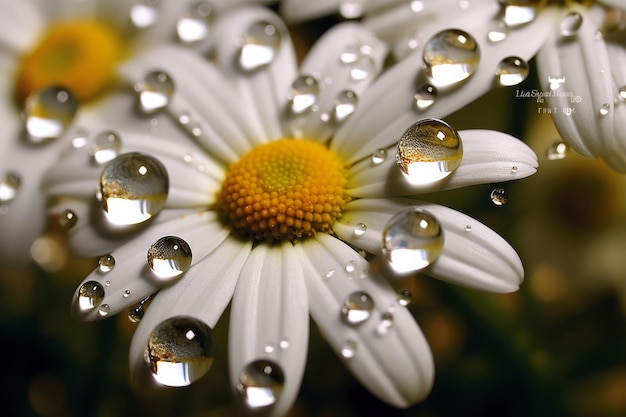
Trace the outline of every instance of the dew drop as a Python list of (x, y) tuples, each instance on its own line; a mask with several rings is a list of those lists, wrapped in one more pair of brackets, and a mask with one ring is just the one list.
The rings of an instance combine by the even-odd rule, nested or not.
[(339, 0), (339, 11), (342, 16), (347, 19), (355, 19), (359, 18), (363, 15), (364, 11), (364, 4), (366, 0)]
[(178, 316), (167, 320), (163, 322), (153, 330), (148, 340), (144, 355), (145, 361), (151, 370), (154, 378), (157, 382), (165, 386), (178, 387), (189, 385), (206, 374), (212, 365), (214, 358), (214, 350), (213, 333), (210, 327), (197, 319), (185, 316)]
[(356, 354), (357, 349), (357, 345), (355, 341), (351, 339), (348, 339), (341, 348), (340, 352), (342, 357), (346, 359), (348, 359), (353, 358)]
[(362, 81), (372, 78), (376, 73), (376, 69), (374, 61), (370, 55), (362, 54), (358, 58), (352, 65), (349, 73), (350, 77), (353, 81)]
[(110, 312), (110, 306), (107, 304), (102, 304), (98, 310), (98, 315), (101, 317), (107, 317)]
[(210, 32), (211, 20), (213, 13), (211, 3), (204, 1), (191, 4), (188, 9), (186, 14), (179, 19), (176, 24), (176, 32), (179, 40), (184, 43), (187, 44), (198, 42), (206, 39)]
[(105, 280), (105, 286), (108, 287), (112, 284), (111, 283), (108, 279), (106, 282)]
[(345, 269), (346, 272), (351, 274), (352, 273), (356, 270), (356, 263), (353, 259), (346, 264)]
[(116, 262), (114, 257), (112, 255), (108, 254), (100, 257), (98, 261), (98, 269), (101, 273), (105, 274), (113, 270)]
[(310, 109), (317, 104), (319, 89), (319, 84), (316, 78), (304, 75), (297, 78), (292, 84), (288, 94), (288, 98), (291, 104), (290, 108), (293, 114), (301, 114)]
[(439, 222), (433, 215), (426, 211), (418, 208), (411, 208), (400, 212), (393, 216), (384, 228), (382, 235), (382, 252), (394, 270), (400, 273), (405, 273), (417, 271), (427, 267), (435, 261), (441, 253), (444, 245), (444, 239), (443, 230)]
[(489, 30), (488, 34), (488, 38), (490, 42), (494, 43), (498, 43), (503, 41), (507, 38), (509, 33), (509, 29), (503, 22), (499, 21), (493, 21)]
[(157, 8), (158, 4), (158, 0), (145, 0), (141, 2), (132, 6), (130, 10), (130, 19), (134, 26), (140, 29), (146, 28), (153, 25), (157, 21), (158, 17), (158, 12)]
[(3, 176), (0, 180), (0, 204), (5, 204), (15, 199), (17, 196), (21, 187), (21, 178), (19, 174), (15, 172), (11, 171)]
[(98, 196), (108, 219), (113, 225), (131, 225), (143, 222), (151, 218), (162, 210), (165, 204), (169, 190), (169, 178), (165, 167), (156, 159), (148, 155), (140, 153), (127, 153), (119, 156), (106, 165), (100, 177), (100, 189)]
[(285, 384), (285, 377), (282, 368), (276, 363), (266, 359), (259, 359), (248, 364), (240, 373), (237, 389), (242, 396), (248, 407), (255, 409), (271, 406), (277, 402)]
[(550, 160), (559, 160), (564, 159), (567, 155), (569, 151), (569, 146), (563, 142), (557, 141), (548, 146), (546, 150), (546, 157)]
[(279, 341), (279, 346), (281, 349), (285, 349), (289, 348), (290, 344), (288, 339), (283, 339)]
[(429, 84), (426, 84), (419, 87), (416, 91), (414, 96), (415, 102), (415, 107), (417, 111), (422, 111), (428, 108), (433, 105), (437, 97), (437, 88)]
[(94, 162), (98, 164), (102, 164), (110, 161), (119, 156), (122, 148), (122, 142), (120, 137), (115, 131), (103, 131), (96, 135), (90, 150), (90, 154)]
[(358, 223), (355, 227), (353, 233), (355, 237), (358, 237), (362, 236), (366, 233), (367, 229), (367, 225), (363, 223)]
[(88, 141), (88, 136), (89, 134), (87, 130), (83, 128), (78, 128), (73, 135), (72, 140), (71, 138), (70, 144), (73, 149), (80, 149), (87, 145)]
[(531, 22), (535, 20), (541, 7), (546, 4), (546, 0), (498, 0), (502, 8), (503, 16), (503, 22), (509, 27), (517, 27)]
[(239, 56), (239, 65), (242, 70), (247, 71), (254, 71), (272, 63), (281, 45), (282, 37), (276, 26), (264, 21), (260, 21), (251, 25), (248, 29), (243, 41)]
[(599, 112), (601, 116), (605, 116), (609, 114), (611, 109), (611, 105), (609, 103), (605, 103), (601, 105)]
[(436, 119), (424, 119), (415, 123), (404, 132), (397, 146), (396, 162), (410, 183), (416, 185), (426, 185), (442, 180), (453, 172), (460, 166), (463, 155), (463, 148), (461, 138), (453, 128), (443, 121)]
[(351, 294), (346, 298), (342, 306), (341, 313), (346, 322), (352, 325), (363, 323), (370, 318), (374, 307), (374, 302), (369, 294), (359, 291)]
[(70, 91), (61, 87), (46, 87), (34, 93), (33, 93), (26, 98), (23, 114), (26, 132), (30, 141), (34, 143), (40, 143), (49, 140), (56, 139), (64, 133), (73, 120), (78, 108), (78, 101)]
[(623, 100), (626, 100), (626, 86), (621, 86), (620, 88), (619, 86), (618, 92), (619, 98)]
[(334, 107), (333, 116), (335, 121), (340, 123), (346, 120), (355, 110), (358, 103), (358, 98), (357, 94), (350, 90), (344, 90), (338, 94), (334, 101)]
[(357, 61), (361, 55), (360, 48), (356, 45), (352, 44), (347, 46), (339, 55), (340, 61), (344, 64), (351, 64)]
[(496, 188), (491, 191), (490, 195), (491, 201), (492, 201), (494, 205), (499, 206), (505, 205), (508, 201), (508, 197), (505, 189), (501, 188)]
[(376, 330), (379, 336), (383, 336), (388, 334), (392, 330), (393, 326), (393, 319), (394, 319), (392, 311), (386, 311), (381, 315), (381, 319), (377, 326)]
[(496, 71), (496, 76), (501, 86), (511, 86), (519, 84), (526, 79), (529, 73), (529, 64), (523, 59), (516, 57), (506, 57), (498, 65)]
[(264, 350), (265, 353), (270, 354), (274, 352), (275, 350), (275, 348), (273, 344), (269, 343), (265, 345)]
[(153, 114), (167, 107), (171, 100), (175, 90), (175, 86), (173, 80), (170, 75), (165, 72), (158, 70), (153, 70), (146, 74), (143, 82), (138, 83), (133, 87), (138, 96), (139, 109), (144, 114)]
[(140, 322), (143, 317), (145, 313), (144, 308), (142, 304), (140, 304), (129, 309), (128, 313), (128, 317), (129, 319), (132, 323), (136, 323)]
[(100, 304), (104, 298), (105, 294), (104, 288), (99, 282), (95, 281), (87, 281), (80, 286), (78, 293), (78, 306), (81, 311), (84, 312), (92, 310)]
[(407, 289), (403, 289), (398, 295), (397, 300), (398, 304), (405, 307), (409, 305), (411, 303), (412, 299), (412, 293)]
[(387, 150), (383, 148), (380, 148), (373, 152), (371, 159), (373, 164), (375, 165), (379, 165), (383, 163), (386, 160), (387, 156)]
[(187, 271), (190, 267), (192, 262), (192, 252), (190, 247), (186, 241), (179, 237), (173, 236), (167, 236), (161, 238), (151, 245), (147, 253), (147, 258), (148, 264), (156, 277), (163, 282), (170, 283), (174, 281)]
[(63, 212), (59, 218), (59, 226), (65, 229), (69, 229), (73, 228), (76, 224), (78, 220), (78, 217), (75, 212), (69, 209), (68, 209)]
[(131, 291), (127, 289), (127, 290), (124, 291), (123, 296), (124, 298), (128, 298), (131, 294)]
[(511, 169), (511, 173), (513, 174), (517, 173), (519, 168), (516, 166), (512, 166)]
[(570, 12), (563, 17), (560, 23), (560, 27), (561, 33), (564, 37), (570, 37), (575, 35), (582, 25), (583, 19), (581, 15), (577, 12)]
[(471, 232), (472, 230), (472, 225), (469, 224), (465, 226), (465, 231), (467, 232)]
[(456, 29), (449, 29), (440, 32), (432, 37), (425, 46), (423, 53), (423, 58), (426, 68), (427, 73), (431, 80), (431, 84), (438, 88), (447, 87), (454, 85), (466, 79), (472, 75), (478, 67), (480, 59), (480, 52), (478, 44), (471, 35), (463, 31)]
[(324, 278), (326, 279), (330, 279), (331, 278), (335, 275), (336, 271), (334, 268), (326, 272), (326, 274), (324, 274)]

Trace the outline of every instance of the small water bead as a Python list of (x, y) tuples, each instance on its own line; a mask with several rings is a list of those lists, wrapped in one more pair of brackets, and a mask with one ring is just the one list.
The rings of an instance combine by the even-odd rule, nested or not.
[(135, 84), (134, 89), (138, 96), (139, 108), (143, 114), (153, 114), (167, 107), (169, 104), (175, 91), (175, 87), (174, 82), (170, 75), (165, 72), (158, 70), (152, 70), (145, 75), (143, 82)]
[(437, 119), (423, 119), (410, 126), (403, 134), (397, 146), (396, 162), (411, 184), (418, 185), (426, 185), (442, 180), (456, 170), (461, 165), (463, 154), (463, 148), (461, 139), (456, 130), (446, 123)]
[(122, 141), (119, 135), (113, 131), (102, 131), (95, 136), (90, 150), (90, 154), (94, 162), (98, 164), (104, 164), (118, 157), (122, 148)]
[(5, 204), (15, 199), (17, 196), (21, 187), (22, 182), (21, 177), (19, 174), (13, 171), (8, 171), (0, 180), (0, 204)]
[(127, 289), (127, 290), (124, 291), (123, 296), (124, 298), (128, 298), (131, 294), (131, 291)]
[(335, 275), (336, 271), (335, 269), (330, 269), (330, 270), (325, 273), (327, 274), (324, 274), (324, 278), (326, 279), (330, 279), (331, 278)]
[(480, 59), (480, 52), (478, 44), (472, 36), (466, 32), (456, 29), (449, 29), (440, 32), (428, 40), (423, 52), (423, 60), (425, 64), (427, 73), (430, 78), (432, 85), (439, 88), (452, 86), (472, 76), (478, 67)]
[(626, 100), (626, 86), (620, 86), (618, 90), (618, 95), (621, 100)]
[(347, 45), (346, 48), (339, 54), (340, 61), (344, 64), (351, 64), (357, 61), (362, 54), (359, 46), (355, 44)]
[(60, 226), (65, 229), (70, 229), (74, 227), (77, 223), (78, 219), (78, 217), (75, 212), (69, 209), (68, 209), (63, 212), (59, 218), (59, 226)]
[(577, 12), (570, 12), (563, 17), (560, 23), (561, 34), (565, 37), (570, 37), (575, 35), (578, 31), (582, 25), (583, 19), (581, 15)]
[(158, 17), (158, 9), (157, 9), (159, 1), (157, 0), (144, 0), (139, 3), (132, 6), (130, 10), (130, 19), (134, 26), (140, 29), (143, 29), (153, 25), (157, 21)]
[(279, 341), (279, 346), (281, 349), (285, 349), (289, 348), (290, 344), (288, 339), (283, 339)]
[(242, 396), (247, 406), (254, 409), (271, 406), (277, 402), (283, 390), (285, 383), (285, 376), (281, 367), (275, 362), (265, 359), (259, 359), (248, 364), (240, 373), (237, 388), (239, 392)]
[(411, 11), (417, 13), (421, 12), (424, 8), (424, 6), (423, 1), (417, 0), (412, 0), (410, 3), (410, 7)]
[(531, 22), (535, 20), (541, 8), (546, 4), (546, 0), (498, 0), (502, 8), (503, 16), (503, 22), (509, 27), (517, 27)]
[(244, 38), (239, 57), (239, 65), (242, 70), (247, 71), (253, 71), (270, 64), (275, 58), (281, 45), (282, 37), (277, 28), (273, 25), (264, 21), (258, 21), (250, 26)]
[(472, 230), (472, 225), (469, 224), (465, 226), (465, 231), (467, 232), (471, 232)]
[(182, 275), (190, 268), (192, 261), (192, 252), (190, 247), (184, 239), (174, 236), (167, 236), (161, 238), (151, 245), (147, 253), (147, 257), (148, 265), (159, 280), (169, 283)]
[(399, 273), (406, 273), (418, 271), (431, 265), (439, 256), (443, 250), (444, 242), (443, 230), (439, 222), (433, 215), (426, 211), (418, 208), (411, 208), (400, 212), (393, 216), (384, 228), (382, 235), (382, 252), (394, 270)]
[(437, 97), (438, 93), (437, 88), (429, 84), (426, 84), (419, 87), (416, 91), (414, 96), (415, 102), (415, 106), (416, 110), (421, 111), (425, 110), (433, 105)]
[(198, 42), (206, 39), (209, 34), (211, 25), (212, 24), (211, 20), (214, 14), (213, 9), (210, 3), (205, 1), (201, 1), (189, 5), (187, 13), (178, 20), (176, 26), (176, 32), (179, 40), (184, 43), (188, 44)]
[(490, 195), (491, 201), (492, 201), (494, 205), (499, 206), (505, 205), (508, 201), (508, 196), (505, 189), (501, 188), (496, 188), (491, 191)]
[(88, 144), (89, 140), (88, 141), (89, 132), (84, 128), (78, 128), (74, 133), (72, 138), (70, 142), (70, 146), (74, 149), (80, 149), (84, 147)]
[(567, 155), (569, 151), (569, 146), (565, 143), (560, 141), (556, 141), (549, 145), (546, 151), (546, 157), (550, 160), (559, 160), (564, 159)]
[(345, 271), (350, 274), (354, 272), (356, 269), (356, 262), (353, 260), (352, 260), (348, 262), (345, 267)]
[(97, 281), (87, 281), (81, 285), (78, 291), (78, 306), (81, 311), (85, 312), (93, 309), (99, 305), (102, 301), (104, 299), (105, 293), (104, 287)]
[(28, 96), (25, 102), (23, 114), (26, 132), (30, 141), (34, 143), (40, 143), (49, 140), (56, 139), (62, 135), (73, 121), (78, 108), (78, 101), (70, 91), (61, 87), (46, 87)]
[(611, 110), (611, 105), (608, 103), (603, 103), (600, 108), (599, 112), (601, 116), (605, 116), (609, 114)]
[(411, 303), (412, 299), (412, 293), (408, 290), (406, 289), (399, 292), (397, 299), (398, 304), (405, 307), (409, 305)]
[(108, 254), (100, 257), (98, 261), (98, 269), (101, 273), (105, 274), (113, 270), (116, 262), (114, 257), (112, 255)]
[(140, 153), (127, 153), (119, 156), (106, 165), (100, 177), (100, 188), (98, 197), (109, 221), (113, 224), (123, 226), (141, 223), (151, 218), (160, 212), (165, 205), (169, 190), (169, 176), (164, 166), (154, 157)]
[(355, 19), (359, 18), (363, 15), (365, 3), (368, 0), (339, 0), (339, 11), (342, 16), (347, 19)]
[(386, 160), (387, 156), (387, 150), (383, 148), (380, 148), (373, 152), (371, 159), (373, 164), (375, 165), (379, 165), (383, 163)]
[(154, 379), (159, 383), (166, 386), (177, 387), (189, 385), (206, 374), (212, 365), (214, 358), (214, 345), (212, 329), (200, 320), (185, 316), (178, 316), (164, 321), (152, 331), (147, 343), (144, 355), (144, 360), (152, 372)]
[(379, 336), (383, 336), (388, 334), (393, 328), (393, 323), (394, 317), (392, 311), (386, 311), (381, 315), (381, 319), (377, 326), (376, 330)]
[(350, 90), (344, 90), (338, 94), (334, 101), (334, 107), (333, 116), (335, 121), (339, 123), (345, 121), (355, 110), (358, 103), (358, 97), (356, 93)]
[(488, 38), (490, 42), (494, 43), (498, 43), (504, 41), (508, 36), (510, 29), (501, 21), (492, 21), (488, 34)]
[(108, 287), (112, 284), (111, 283), (108, 279), (107, 281), (104, 282), (106, 283), (104, 283), (106, 287)]
[(350, 339), (345, 342), (341, 348), (340, 352), (341, 356), (345, 359), (349, 359), (354, 357), (356, 355), (357, 351), (357, 344), (354, 340)]
[(359, 291), (351, 294), (346, 298), (342, 306), (342, 315), (346, 322), (352, 325), (363, 323), (371, 317), (375, 305), (371, 296), (365, 292)]
[(354, 236), (358, 237), (362, 236), (366, 233), (367, 229), (367, 225), (363, 223), (358, 223), (355, 227), (353, 232)]
[(316, 78), (311, 76), (304, 75), (297, 78), (292, 84), (288, 94), (288, 98), (291, 104), (290, 108), (293, 114), (301, 114), (312, 108), (317, 102), (320, 89), (319, 88), (319, 84)]
[(98, 310), (98, 315), (101, 317), (107, 317), (110, 312), (110, 306), (107, 304), (102, 304)]
[(496, 71), (496, 76), (501, 86), (511, 86), (519, 84), (526, 79), (529, 74), (529, 64), (524, 60), (518, 57), (511, 56), (503, 59), (498, 65)]
[(377, 72), (375, 63), (373, 59), (370, 55), (362, 54), (352, 65), (349, 73), (350, 77), (353, 81), (362, 81), (367, 80), (373, 77)]
[(265, 353), (269, 354), (274, 353), (275, 349), (274, 345), (271, 343), (269, 343), (265, 345), (264, 349), (263, 349)]
[(131, 308), (128, 312), (128, 316), (129, 320), (133, 323), (139, 323), (143, 317), (145, 313), (145, 311), (142, 303)]

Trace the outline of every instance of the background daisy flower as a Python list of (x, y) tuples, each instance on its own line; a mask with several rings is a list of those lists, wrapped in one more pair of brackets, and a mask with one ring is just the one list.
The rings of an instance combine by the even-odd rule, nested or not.
[[(501, 292), (515, 292), (523, 278), (522, 263), (512, 247), (494, 231), (470, 217), (446, 207), (405, 198), (420, 193), (523, 178), (536, 172), (536, 156), (525, 144), (505, 133), (485, 130), (457, 131), (441, 120), (424, 116), (413, 95), (393, 97), (403, 82), (392, 69), (379, 77), (387, 47), (357, 24), (338, 25), (320, 39), (298, 70), (290, 38), (283, 23), (266, 9), (245, 8), (226, 15), (215, 28), (217, 68), (191, 52), (173, 48), (154, 49), (124, 67), (124, 75), (142, 107), (151, 102), (144, 93), (154, 80), (171, 80), (175, 87), (157, 94), (163, 110), (185, 135), (163, 136), (121, 130), (119, 147), (109, 147), (103, 162), (81, 149), (69, 149), (46, 176), (46, 192), (58, 202), (54, 211), (71, 232), (72, 244), (80, 255), (101, 256), (98, 268), (78, 286), (71, 309), (78, 318), (95, 321), (127, 309), (138, 325), (130, 347), (130, 363), (134, 381), (141, 385), (187, 386), (205, 374), (213, 363), (213, 328), (231, 302), (229, 340), (230, 385), (246, 408), (283, 416), (295, 400), (304, 371), (309, 331), (309, 313), (342, 361), (372, 393), (395, 407), (406, 407), (428, 396), (435, 372), (427, 342), (406, 307), (408, 294), (396, 292), (383, 276), (409, 276), (428, 267), (428, 275), (473, 288)], [(407, 243), (411, 247), (409, 264), (402, 261)]]

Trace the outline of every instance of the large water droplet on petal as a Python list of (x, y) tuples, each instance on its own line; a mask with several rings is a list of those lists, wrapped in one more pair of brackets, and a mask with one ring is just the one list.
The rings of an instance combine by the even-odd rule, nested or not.
[(274, 59), (281, 45), (282, 37), (277, 28), (273, 25), (264, 21), (259, 21), (250, 26), (244, 38), (239, 57), (239, 64), (241, 69), (245, 71), (253, 71), (270, 64)]
[(213, 9), (210, 3), (205, 1), (190, 4), (187, 13), (178, 20), (176, 26), (177, 35), (180, 41), (187, 44), (197, 42), (206, 39), (210, 32), (211, 20), (213, 13)]
[(101, 164), (108, 162), (116, 158), (120, 153), (122, 147), (122, 143), (121, 139), (117, 133), (112, 131), (104, 131), (97, 134), (94, 139), (90, 152), (94, 162)]
[(152, 114), (167, 107), (170, 102), (175, 90), (174, 83), (172, 79), (166, 72), (155, 70), (147, 73), (143, 82), (136, 84), (134, 88), (138, 95), (139, 105), (140, 111), (145, 114)]
[(151, 245), (147, 253), (148, 264), (155, 275), (161, 281), (170, 283), (178, 278), (190, 268), (192, 260), (192, 252), (190, 247), (184, 239), (174, 236), (168, 236), (161, 238)]
[(353, 91), (349, 90), (344, 90), (338, 94), (334, 102), (334, 110), (333, 114), (335, 122), (342, 122), (348, 118), (356, 109), (358, 102), (358, 96)]
[(108, 219), (113, 225), (129, 225), (141, 223), (151, 218), (162, 210), (166, 202), (169, 190), (169, 178), (165, 167), (156, 159), (148, 155), (140, 153), (128, 153), (121, 155), (108, 163), (105, 167), (100, 178), (100, 190), (98, 196)]
[(9, 202), (13, 200), (17, 197), (19, 190), (21, 186), (21, 178), (19, 174), (15, 172), (11, 171), (0, 178), (0, 204), (4, 204)]
[(505, 189), (501, 188), (496, 188), (491, 191), (490, 195), (491, 201), (492, 201), (494, 205), (499, 206), (505, 205), (508, 201), (508, 196)]
[(370, 295), (364, 292), (361, 291), (355, 292), (349, 295), (345, 300), (342, 307), (342, 314), (347, 323), (352, 324), (358, 324), (370, 319), (374, 306), (374, 302)]
[(100, 304), (104, 298), (105, 294), (104, 288), (101, 284), (96, 281), (87, 281), (81, 285), (78, 291), (78, 306), (81, 312), (84, 312), (92, 310)]
[(498, 65), (496, 71), (496, 76), (501, 86), (511, 86), (519, 84), (526, 79), (529, 73), (529, 64), (524, 60), (517, 57), (506, 57)]
[(188, 386), (206, 374), (212, 365), (214, 358), (214, 346), (212, 329), (201, 321), (190, 317), (181, 316), (168, 319), (155, 328), (149, 338), (144, 355), (144, 359), (151, 370), (155, 380), (162, 385), (175, 387)]
[(502, 8), (503, 22), (509, 27), (515, 27), (529, 23), (535, 20), (540, 9), (546, 4), (546, 0), (498, 0)]
[(578, 31), (582, 25), (583, 19), (581, 15), (577, 12), (570, 12), (563, 17), (560, 24), (561, 34), (565, 37), (570, 37), (575, 35)]
[(130, 19), (134, 26), (141, 29), (146, 28), (154, 24), (157, 20), (158, 16), (158, 12), (157, 7), (160, 0), (144, 0), (139, 3), (134, 5), (130, 9)]
[(441, 254), (444, 244), (444, 234), (439, 221), (431, 214), (423, 209), (411, 208), (400, 212), (393, 216), (383, 230), (382, 239), (382, 252), (396, 272), (403, 273), (418, 271), (431, 265)]
[(428, 108), (433, 105), (436, 99), (438, 94), (437, 90), (433, 85), (426, 84), (417, 88), (416, 92), (414, 96), (415, 100), (415, 107), (417, 111), (422, 111)]
[(30, 141), (38, 143), (60, 137), (66, 130), (73, 120), (78, 108), (78, 102), (72, 93), (68, 90), (61, 87), (46, 87), (28, 96), (25, 102), (24, 113), (23, 112), (26, 132)]
[(414, 124), (406, 130), (398, 143), (397, 147), (396, 162), (411, 184), (420, 185), (430, 184), (443, 179), (453, 172), (460, 166), (463, 155), (462, 141), (457, 132), (445, 122), (437, 119), (424, 119)]
[(240, 373), (237, 388), (240, 393), (243, 397), (248, 407), (255, 409), (270, 406), (276, 403), (284, 387), (285, 381), (285, 377), (283, 371), (280, 366), (272, 361), (264, 359), (260, 359), (252, 362), (245, 367)]
[(449, 87), (462, 81), (473, 75), (479, 65), (480, 57), (480, 52), (478, 44), (471, 35), (461, 30), (455, 29), (449, 29), (440, 32), (432, 37), (425, 46), (423, 53), (423, 58), (426, 68), (427, 73), (433, 85), (438, 88)]
[(317, 104), (319, 89), (319, 84), (316, 78), (304, 75), (297, 78), (292, 84), (288, 94), (288, 98), (291, 104), (291, 111), (295, 114), (300, 114), (310, 109)]

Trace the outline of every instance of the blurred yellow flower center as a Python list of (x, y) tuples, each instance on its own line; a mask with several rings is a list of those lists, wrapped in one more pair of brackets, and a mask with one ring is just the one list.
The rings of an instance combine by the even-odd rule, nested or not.
[(93, 98), (103, 91), (111, 81), (115, 66), (121, 58), (123, 49), (122, 40), (114, 30), (106, 25), (95, 21), (85, 20), (74, 21), (62, 22), (50, 27), (43, 37), (33, 50), (24, 57), (18, 74), (17, 85), (17, 96), (20, 103), (24, 102), (25, 98), (32, 93), (49, 86), (59, 86), (70, 90), (81, 103)]
[(218, 197), (218, 207), (228, 225), (235, 234), (258, 241), (268, 242), (290, 240), (295, 241), (312, 236), (317, 232), (331, 232), (334, 221), (339, 218), (348, 200), (345, 188), (347, 172), (341, 160), (324, 146), (308, 140), (281, 139), (255, 148), (229, 168)]

